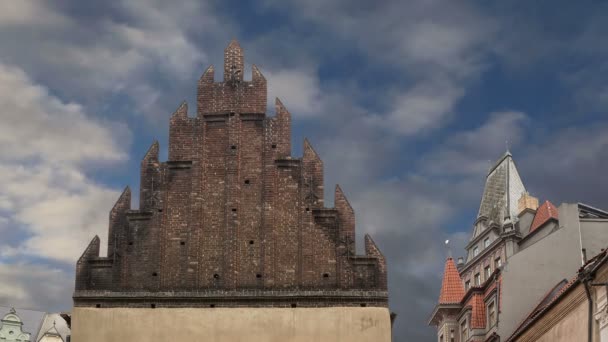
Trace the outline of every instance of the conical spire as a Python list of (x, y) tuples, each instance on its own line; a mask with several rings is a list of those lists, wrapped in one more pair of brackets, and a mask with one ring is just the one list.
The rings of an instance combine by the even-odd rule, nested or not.
[(508, 150), (494, 165), (488, 172), (480, 206), (478, 217), (484, 217), (491, 221), (501, 225), (505, 217), (509, 217), (512, 221), (519, 214), (518, 209), (518, 201), (526, 191), (511, 154)]
[(439, 304), (452, 304), (459, 303), (463, 297), (465, 293), (463, 285), (460, 276), (453, 259), (449, 256), (446, 260), (442, 284), (439, 300)]

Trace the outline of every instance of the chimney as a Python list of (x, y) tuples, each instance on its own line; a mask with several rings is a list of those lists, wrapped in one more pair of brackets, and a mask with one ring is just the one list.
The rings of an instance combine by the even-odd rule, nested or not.
[(534, 211), (538, 210), (539, 204), (538, 198), (531, 196), (528, 192), (524, 192), (518, 202), (518, 211), (520, 215), (524, 210), (528, 209)]
[(459, 257), (457, 260), (457, 268), (460, 272), (461, 269), (464, 265), (464, 259), (463, 257)]

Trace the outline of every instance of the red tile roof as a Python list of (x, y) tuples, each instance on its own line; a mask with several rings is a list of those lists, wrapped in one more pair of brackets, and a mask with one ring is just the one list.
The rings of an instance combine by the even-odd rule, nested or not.
[(470, 305), (472, 309), (471, 316), (470, 329), (484, 329), (486, 326), (486, 321), (485, 306), (483, 298), (483, 294), (479, 293), (480, 294), (475, 294), (468, 300), (467, 306)]
[(453, 259), (450, 256), (446, 261), (445, 266), (441, 290), (439, 300), (439, 304), (451, 304), (460, 303), (465, 293), (464, 288), (460, 276)]
[(531, 233), (551, 219), (558, 220), (558, 212), (556, 207), (549, 201), (545, 201), (538, 209), (531, 225), (530, 229), (530, 233)]

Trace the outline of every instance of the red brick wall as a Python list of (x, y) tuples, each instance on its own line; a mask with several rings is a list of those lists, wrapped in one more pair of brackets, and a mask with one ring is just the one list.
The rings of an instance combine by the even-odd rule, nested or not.
[(212, 67), (199, 80), (197, 117), (189, 118), (186, 103), (182, 104), (170, 118), (169, 161), (158, 162), (158, 143), (154, 143), (141, 163), (140, 210), (130, 210), (130, 192), (123, 194), (110, 214), (109, 257), (100, 261), (94, 253), (96, 244), (83, 255), (77, 267), (77, 290), (111, 289), (115, 291), (145, 290), (156, 291), (232, 289), (280, 290), (285, 289), (367, 289), (386, 290), (386, 262), (371, 238), (366, 237), (366, 256), (355, 256), (355, 214), (342, 190), (337, 186), (335, 194), (335, 208), (324, 208), (323, 163), (308, 141), (304, 142), (303, 158), (291, 157), (291, 115), (277, 98), (275, 117), (266, 117), (266, 80), (254, 66), (252, 82), (242, 81), (243, 57), (239, 46), (232, 44), (227, 48), (225, 73), (240, 69), (242, 73), (224, 78), (224, 82), (215, 82)]

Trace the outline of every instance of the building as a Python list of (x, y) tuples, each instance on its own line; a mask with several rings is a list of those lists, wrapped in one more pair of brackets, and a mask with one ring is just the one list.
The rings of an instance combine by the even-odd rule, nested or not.
[(67, 313), (49, 313), (40, 311), (19, 309), (4, 307), (0, 307), (0, 315), (5, 315), (0, 322), (0, 341), (5, 342), (22, 342), (26, 341), (31, 342), (70, 342), (70, 315)]
[(551, 289), (525, 318), (510, 337), (505, 341), (510, 342), (538, 341), (543, 342), (566, 342), (577, 341), (600, 342), (608, 341), (608, 303), (607, 299), (608, 273), (608, 254), (605, 250), (581, 267), (575, 276), (569, 280), (564, 279)]
[(9, 312), (5, 315), (0, 322), (2, 323), (0, 327), (0, 340), (10, 342), (8, 341), (21, 342), (30, 341), (31, 333), (23, 330), (23, 322), (19, 316), (14, 308), (11, 308)]
[(511, 335), (522, 320), (555, 284), (572, 275), (590, 257), (597, 255), (608, 242), (608, 213), (581, 203), (571, 204), (565, 203), (557, 207), (547, 200), (540, 207), (538, 199), (528, 194), (516, 168), (512, 155), (507, 152), (488, 172), (478, 215), (473, 226), (473, 234), (466, 248), (466, 258), (460, 258), (457, 266), (451, 258), (447, 259), (439, 301), (431, 316), (429, 324), (437, 327), (437, 341), (455, 342), (476, 341), (499, 341)]
[(309, 142), (304, 140), (302, 158), (291, 157), (291, 114), (277, 98), (273, 118), (266, 115), (267, 97), (266, 80), (254, 64), (250, 81), (243, 79), (244, 59), (242, 48), (233, 40), (225, 50), (223, 82), (216, 82), (213, 65), (204, 72), (198, 83), (196, 117), (188, 117), (188, 107), (184, 102), (170, 118), (168, 161), (159, 162), (159, 144), (154, 142), (141, 162), (139, 209), (131, 210), (131, 192), (127, 187), (110, 212), (107, 257), (100, 257), (100, 240), (95, 236), (77, 263), (73, 318), (73, 336), (76, 341), (108, 341), (191, 340), (238, 341), (245, 339), (266, 341), (389, 341), (391, 331), (385, 258), (370, 236), (365, 236), (365, 255), (357, 255), (355, 248), (355, 218), (353, 210), (340, 187), (335, 187), (334, 208), (324, 207), (323, 163)]

